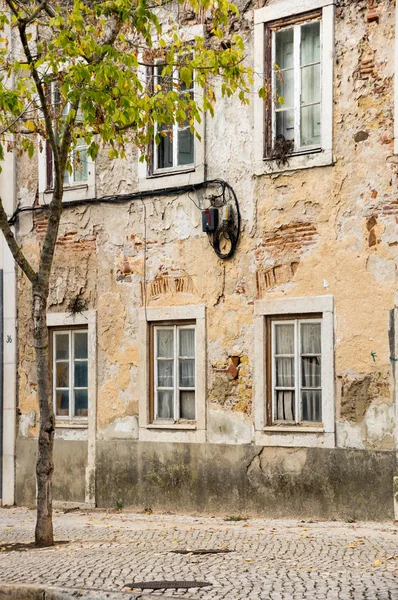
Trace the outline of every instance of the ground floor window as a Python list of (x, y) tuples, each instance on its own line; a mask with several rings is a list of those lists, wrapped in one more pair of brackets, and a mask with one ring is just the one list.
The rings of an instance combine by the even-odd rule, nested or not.
[(56, 417), (65, 417), (69, 419), (77, 417), (87, 418), (88, 414), (88, 331), (86, 327), (77, 329), (59, 329), (51, 331), (52, 351), (52, 368), (54, 409)]
[(195, 335), (195, 323), (188, 324), (157, 324), (152, 327), (153, 338), (151, 359), (153, 370), (153, 410), (154, 420), (169, 420), (173, 421), (188, 420), (196, 420), (196, 402)]
[(305, 422), (322, 422), (322, 318), (293, 318), (287, 317), (283, 319), (270, 319), (269, 326), (270, 335), (268, 338), (270, 342), (271, 365), (270, 382), (269, 386), (270, 396), (269, 400), (272, 404), (272, 417), (274, 422), (298, 423)]

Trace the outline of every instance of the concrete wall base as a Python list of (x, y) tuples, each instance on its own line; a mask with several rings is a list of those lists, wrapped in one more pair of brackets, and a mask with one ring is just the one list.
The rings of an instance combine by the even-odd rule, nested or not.
[[(257, 516), (267, 518), (304, 518), (381, 521), (394, 519), (394, 504), (393, 481), (397, 471), (396, 452), (346, 449), (306, 448), (283, 448), (235, 445), (139, 442), (127, 440), (97, 440), (96, 501), (98, 507), (115, 507), (121, 504), (125, 507), (184, 513)], [(87, 446), (82, 442), (56, 442), (55, 451), (54, 498), (58, 501), (84, 502), (84, 474)], [(20, 505), (34, 502), (34, 468), (36, 440), (19, 440), (17, 444), (17, 500)]]

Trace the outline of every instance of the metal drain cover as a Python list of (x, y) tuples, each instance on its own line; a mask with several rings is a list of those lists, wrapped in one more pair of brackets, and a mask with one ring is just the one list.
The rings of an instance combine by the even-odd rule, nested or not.
[(226, 549), (180, 549), (178, 550), (172, 550), (172, 553), (187, 555), (187, 554), (198, 555), (212, 554), (227, 553), (232, 552), (232, 550)]
[(126, 588), (133, 589), (137, 588), (140, 589), (181, 589), (196, 588), (200, 588), (213, 585), (207, 582), (199, 581), (153, 581), (151, 582), (134, 582), (130, 584), (126, 584)]

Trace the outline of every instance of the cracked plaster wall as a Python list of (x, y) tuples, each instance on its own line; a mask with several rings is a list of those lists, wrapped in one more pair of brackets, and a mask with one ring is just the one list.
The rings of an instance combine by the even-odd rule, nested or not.
[[(252, 379), (253, 359), (253, 302), (259, 298), (315, 296), (327, 293), (335, 296), (336, 330), (335, 348), (337, 444), (346, 447), (386, 450), (394, 448), (393, 385), (388, 337), (388, 312), (394, 305), (398, 258), (398, 159), (393, 153), (394, 2), (381, 0), (377, 4), (378, 20), (368, 20), (368, 1), (340, 1), (336, 16), (336, 55), (334, 97), (334, 166), (253, 177), (253, 110), (233, 98), (218, 102), (214, 119), (206, 118), (206, 150), (207, 178), (225, 178), (236, 190), (243, 218), (242, 236), (234, 259), (228, 262), (219, 261), (201, 230), (199, 212), (187, 195), (165, 198), (155, 197), (140, 201), (120, 205), (84, 206), (67, 209), (62, 217), (48, 309), (65, 312), (71, 299), (78, 296), (98, 314), (98, 435), (104, 438), (135, 437), (139, 395), (136, 383), (144, 349), (138, 347), (138, 311), (142, 305), (145, 243), (147, 259), (145, 273), (149, 305), (207, 304), (207, 324), (209, 440), (241, 444), (253, 441)], [(19, 334), (19, 409), (21, 413), (20, 436), (37, 436), (36, 380), (30, 320), (29, 284), (20, 275), (18, 312)], [(138, 191), (137, 152), (132, 148), (126, 161), (109, 161), (104, 152), (95, 163), (97, 196)], [(44, 215), (23, 213), (18, 220), (19, 240), (29, 256), (37, 260), (38, 244), (43, 242)], [(21, 205), (32, 205), (37, 195), (36, 162), (19, 157), (17, 198)], [(251, 6), (240, 21), (250, 63), (252, 59)], [(173, 185), (172, 178), (159, 180), (159, 185)]]

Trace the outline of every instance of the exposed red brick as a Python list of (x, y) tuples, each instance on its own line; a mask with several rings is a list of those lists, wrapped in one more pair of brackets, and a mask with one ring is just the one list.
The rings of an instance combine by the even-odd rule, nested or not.
[(377, 244), (377, 240), (376, 235), (373, 229), (372, 229), (369, 234), (368, 243), (369, 247), (371, 247)]
[(377, 8), (378, 1), (376, 0), (368, 0), (368, 11), (366, 17), (368, 22), (378, 21), (379, 19)]
[(287, 247), (292, 250), (299, 249), (304, 246), (312, 245), (316, 243), (318, 238), (318, 233), (315, 227), (312, 223), (304, 222), (295, 222), (281, 226), (273, 231), (264, 235), (261, 246), (270, 250), (280, 250)]
[(375, 215), (371, 215), (367, 220), (366, 226), (368, 230), (369, 231), (370, 231), (374, 228), (377, 223), (377, 218)]

